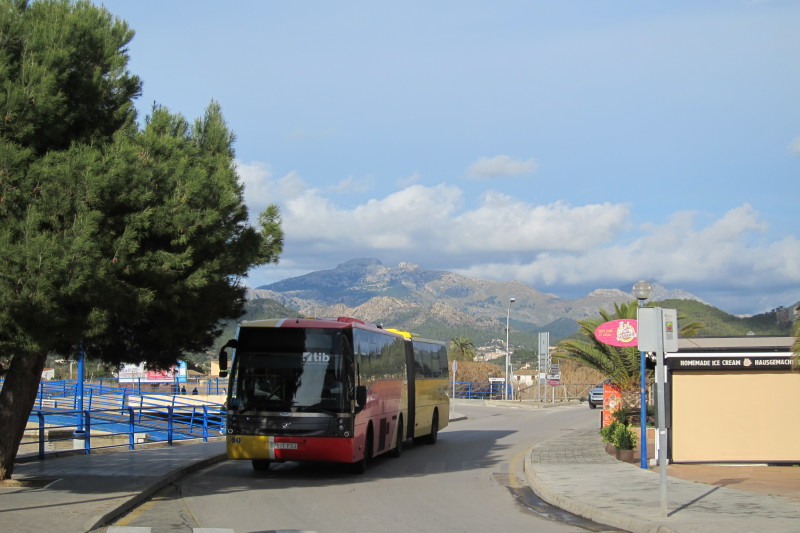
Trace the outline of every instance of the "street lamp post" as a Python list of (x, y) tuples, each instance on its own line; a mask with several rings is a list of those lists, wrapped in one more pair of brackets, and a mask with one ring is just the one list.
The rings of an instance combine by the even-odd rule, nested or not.
[[(647, 416), (646, 393), (646, 367), (645, 363), (646, 355), (644, 351), (640, 351), (640, 421), (641, 431), (640, 444), (641, 454), (640, 466), (643, 470), (648, 468), (647, 447)], [(644, 307), (644, 301), (650, 298), (652, 291), (651, 283), (642, 280), (635, 283), (633, 287), (633, 293), (639, 302), (639, 307)]]
[(511, 297), (509, 301), (507, 313), (506, 334), (506, 350), (505, 373), (504, 399), (508, 400), (509, 379), (510, 357), (509, 332), (510, 316), (510, 312), (511, 304), (515, 303), (515, 298)]

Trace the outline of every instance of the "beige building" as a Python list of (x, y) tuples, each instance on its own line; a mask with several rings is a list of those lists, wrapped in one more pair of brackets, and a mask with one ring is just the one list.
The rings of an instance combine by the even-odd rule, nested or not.
[(674, 462), (800, 463), (800, 415), (797, 408), (800, 397), (800, 372), (792, 370), (792, 351), (793, 337), (748, 337), (740, 337), (679, 339), (679, 351), (666, 354), (667, 378), (667, 424), (669, 428), (669, 457)]

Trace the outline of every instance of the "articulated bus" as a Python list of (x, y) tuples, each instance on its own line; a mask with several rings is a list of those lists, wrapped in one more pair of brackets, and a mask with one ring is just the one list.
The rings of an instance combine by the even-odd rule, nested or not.
[(363, 473), (372, 458), (385, 453), (400, 456), (406, 439), (435, 444), (439, 430), (447, 426), (449, 415), (447, 350), (443, 343), (416, 338), (408, 333), (385, 329), (356, 319), (341, 317), (336, 319), (292, 318), (246, 322), (239, 326), (236, 337), (227, 343), (220, 352), (221, 377), (227, 370), (227, 347), (233, 348), (227, 403), (227, 454), (230, 459), (251, 460), (254, 470), (266, 470), (272, 461), (318, 461), (351, 463), (353, 471)]

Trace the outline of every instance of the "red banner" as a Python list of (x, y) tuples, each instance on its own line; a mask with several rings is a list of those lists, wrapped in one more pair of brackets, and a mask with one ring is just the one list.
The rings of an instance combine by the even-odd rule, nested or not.
[(604, 391), (603, 410), (602, 416), (603, 418), (603, 426), (605, 426), (613, 421), (612, 413), (621, 407), (621, 390), (619, 386), (613, 383), (604, 383), (603, 387)]

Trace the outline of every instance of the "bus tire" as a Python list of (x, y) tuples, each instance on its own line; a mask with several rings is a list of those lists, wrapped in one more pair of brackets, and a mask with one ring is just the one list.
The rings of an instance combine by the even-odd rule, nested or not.
[(361, 460), (352, 463), (351, 468), (352, 472), (358, 474), (364, 474), (367, 470), (370, 461), (372, 457), (373, 435), (372, 426), (370, 425), (368, 429), (364, 447), (364, 454)]
[(425, 443), (431, 445), (435, 444), (438, 439), (438, 412), (435, 411), (433, 417), (431, 424), (431, 432), (426, 436)]
[(270, 461), (263, 459), (252, 459), (252, 466), (255, 471), (266, 471), (269, 469)]
[(402, 454), (403, 450), (403, 443), (404, 439), (403, 432), (403, 420), (402, 415), (399, 419), (397, 434), (397, 439), (396, 445), (393, 449), (391, 453), (391, 457), (395, 458), (399, 458)]

